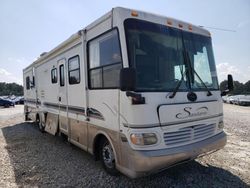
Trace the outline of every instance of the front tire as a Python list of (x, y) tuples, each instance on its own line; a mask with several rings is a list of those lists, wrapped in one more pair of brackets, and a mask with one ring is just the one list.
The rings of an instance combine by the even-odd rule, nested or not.
[(101, 142), (100, 153), (100, 159), (104, 169), (111, 175), (116, 176), (118, 175), (118, 172), (116, 168), (115, 161), (115, 157), (113, 149), (110, 143), (107, 139), (103, 139)]

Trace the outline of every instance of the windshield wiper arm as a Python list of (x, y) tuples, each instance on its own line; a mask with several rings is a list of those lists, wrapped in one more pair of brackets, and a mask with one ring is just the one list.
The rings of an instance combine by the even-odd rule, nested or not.
[(169, 97), (170, 98), (174, 98), (178, 90), (181, 85), (181, 83), (182, 83), (184, 79), (184, 75), (186, 74), (186, 69), (184, 73), (183, 74), (183, 69), (181, 69), (181, 73), (182, 77), (181, 78), (178, 82), (172, 93)]
[(180, 87), (183, 80), (183, 76), (181, 79), (182, 80), (179, 80), (171, 95), (170, 94), (169, 98), (174, 98), (179, 88)]
[(205, 88), (206, 88), (207, 92), (207, 96), (211, 96), (213, 94), (211, 92), (203, 81), (195, 70), (192, 68), (193, 71), (199, 79)]

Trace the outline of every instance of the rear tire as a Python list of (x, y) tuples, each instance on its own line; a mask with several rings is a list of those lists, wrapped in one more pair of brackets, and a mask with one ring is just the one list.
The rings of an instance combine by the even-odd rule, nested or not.
[(40, 120), (38, 126), (40, 131), (43, 133), (45, 132), (45, 123)]
[(29, 114), (25, 113), (25, 121), (28, 121), (29, 120), (28, 115)]
[(40, 120), (40, 118), (38, 114), (37, 113), (36, 118), (35, 124), (39, 126)]
[(108, 140), (104, 138), (104, 139), (101, 140), (101, 144), (99, 153), (101, 162), (103, 166), (103, 167), (109, 174), (113, 176), (117, 176), (118, 174), (118, 172), (116, 168), (115, 161), (115, 157), (112, 146)]

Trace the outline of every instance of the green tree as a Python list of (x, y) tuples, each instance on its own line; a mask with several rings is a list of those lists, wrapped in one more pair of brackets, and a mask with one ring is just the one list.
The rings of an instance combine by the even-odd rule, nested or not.
[(231, 93), (235, 95), (243, 94), (244, 92), (244, 84), (243, 84), (238, 81), (234, 81), (234, 91)]
[[(234, 90), (231, 92), (229, 93), (234, 95), (245, 94), (250, 94), (250, 80), (244, 84), (239, 82), (240, 81), (234, 81)], [(222, 91), (227, 90), (227, 80), (225, 80), (221, 82), (220, 85), (220, 90)]]
[(250, 94), (250, 80), (244, 84), (244, 91), (248, 94)]
[(20, 85), (15, 83), (10, 83), (0, 82), (0, 96), (9, 95), (14, 95), (19, 96), (23, 95), (23, 86)]
[(226, 80), (225, 80), (221, 82), (220, 85), (220, 91), (228, 90), (227, 89), (228, 85), (228, 81)]

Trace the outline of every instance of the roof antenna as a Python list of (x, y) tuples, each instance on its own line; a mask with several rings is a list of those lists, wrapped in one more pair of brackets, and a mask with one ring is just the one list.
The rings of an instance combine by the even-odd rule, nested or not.
[(199, 27), (211, 29), (223, 31), (230, 32), (236, 32), (236, 30), (229, 29), (219, 28), (215, 27), (205, 26), (199, 25)]

